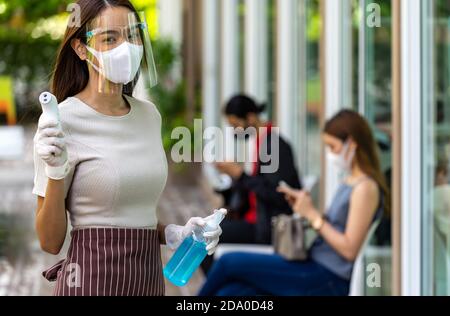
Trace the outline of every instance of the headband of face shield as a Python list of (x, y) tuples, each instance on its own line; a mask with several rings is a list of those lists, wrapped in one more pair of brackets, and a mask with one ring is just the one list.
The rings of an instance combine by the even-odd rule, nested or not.
[(112, 16), (102, 16), (97, 19), (95, 23), (96, 27), (86, 33), (87, 43), (86, 47), (89, 52), (87, 61), (92, 68), (95, 69), (98, 75), (98, 88), (100, 93), (118, 93), (120, 88), (129, 84), (134, 84), (140, 79), (145, 81), (147, 87), (154, 87), (157, 83), (157, 75), (150, 38), (144, 13), (128, 13), (124, 15), (116, 14)]

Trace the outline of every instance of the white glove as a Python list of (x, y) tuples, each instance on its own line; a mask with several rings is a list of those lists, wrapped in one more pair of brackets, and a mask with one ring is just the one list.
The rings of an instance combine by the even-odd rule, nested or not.
[[(167, 226), (165, 230), (166, 244), (173, 250), (177, 249), (186, 238), (191, 235), (193, 231), (197, 228), (203, 228), (206, 224), (214, 215), (212, 215), (205, 218), (195, 217), (189, 219), (185, 226), (171, 225)], [(216, 250), (220, 237), (222, 233), (220, 226), (215, 230), (206, 232), (202, 235), (206, 240), (208, 255), (213, 255)], [(218, 210), (226, 215), (227, 211), (224, 209)]]
[(48, 178), (55, 180), (62, 180), (68, 175), (70, 170), (66, 145), (65, 137), (59, 122), (43, 114), (40, 118), (38, 126), (38, 129), (35, 140), (35, 149), (37, 154), (46, 164), (46, 174)]

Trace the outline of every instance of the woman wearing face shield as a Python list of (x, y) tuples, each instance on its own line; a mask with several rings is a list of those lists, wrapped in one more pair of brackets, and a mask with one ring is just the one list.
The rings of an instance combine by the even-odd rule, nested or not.
[[(66, 237), (68, 224), (67, 213), (73, 228), (67, 258), (43, 273), (49, 281), (56, 281), (55, 295), (60, 296), (133, 296), (164, 295), (164, 282), (162, 274), (160, 245), (165, 243), (174, 250), (197, 226), (204, 226), (208, 218), (191, 218), (185, 226), (170, 225), (165, 227), (158, 222), (156, 208), (167, 179), (167, 163), (161, 140), (161, 117), (155, 106), (149, 102), (136, 99), (132, 95), (137, 79), (146, 72), (150, 85), (155, 84), (154, 63), (146, 23), (128, 0), (79, 0), (80, 25), (68, 26), (56, 63), (52, 80), (52, 91), (59, 103), (59, 123), (44, 113), (40, 118), (35, 140), (35, 176), (33, 193), (38, 196), (36, 223), (37, 233), (43, 250), (55, 255), (60, 252)], [(205, 234), (209, 254), (213, 254), (221, 233), (220, 229)]]
[(277, 255), (263, 255), (238, 253), (225, 255), (214, 265), (202, 290), (200, 295), (290, 295), (313, 296), (348, 295), (351, 276), (354, 263), (372, 224), (382, 216), (383, 211), (388, 212), (390, 207), (389, 192), (381, 169), (374, 138), (368, 123), (356, 112), (346, 110), (339, 113), (325, 124), (323, 139), (328, 151), (328, 159), (332, 161), (344, 176), (343, 180), (325, 216), (315, 207), (308, 193), (291, 189), (287, 187), (277, 189), (284, 194), (296, 213), (307, 219), (320, 236), (311, 247), (308, 260), (301, 262), (290, 262)]

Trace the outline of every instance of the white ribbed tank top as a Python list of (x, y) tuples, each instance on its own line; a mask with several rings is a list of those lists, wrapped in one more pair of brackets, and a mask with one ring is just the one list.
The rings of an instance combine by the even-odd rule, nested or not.
[[(167, 161), (163, 147), (161, 133), (161, 115), (152, 103), (125, 96), (132, 109), (127, 115), (118, 117), (101, 114), (77, 98), (71, 97), (59, 105), (62, 126), (66, 139), (71, 171), (65, 182), (66, 205), (70, 216), (71, 223), (74, 228), (93, 227), (156, 228), (158, 223), (156, 211), (158, 200), (165, 186), (167, 178)], [(45, 164), (35, 153), (35, 176), (33, 193), (39, 196), (45, 197), (48, 180), (45, 173)]]

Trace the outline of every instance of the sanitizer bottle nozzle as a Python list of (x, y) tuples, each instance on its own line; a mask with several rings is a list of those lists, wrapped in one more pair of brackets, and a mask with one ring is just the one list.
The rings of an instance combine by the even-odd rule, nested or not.
[(203, 227), (199, 227), (193, 231), (193, 237), (196, 241), (201, 242), (205, 242), (204, 233), (212, 231), (217, 229), (225, 218), (225, 213), (219, 210), (215, 210), (213, 216), (211, 216), (209, 220), (206, 221), (206, 225)]
[(183, 286), (187, 284), (194, 273), (207, 255), (206, 246), (207, 241), (203, 234), (217, 229), (225, 217), (226, 212), (222, 210), (216, 210), (213, 215), (207, 218), (205, 226), (195, 228), (192, 234), (184, 240), (167, 264), (163, 271), (167, 279), (177, 286)]

